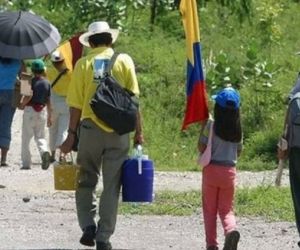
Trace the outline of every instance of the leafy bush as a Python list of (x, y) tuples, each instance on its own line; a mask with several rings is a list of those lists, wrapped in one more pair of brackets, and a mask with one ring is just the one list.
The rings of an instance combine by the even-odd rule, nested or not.
[[(208, 95), (212, 94), (229, 83), (240, 90), (242, 101), (241, 109), (244, 137), (244, 151), (239, 162), (239, 168), (251, 170), (273, 169), (276, 165), (275, 153), (277, 140), (282, 130), (284, 113), (286, 108), (285, 99), (293, 83), (300, 66), (300, 60), (294, 53), (300, 50), (298, 29), (300, 22), (298, 15), (300, 8), (299, 3), (292, 1), (261, 0), (253, 2), (253, 14), (249, 22), (241, 22), (232, 14), (234, 10), (218, 5), (219, 1), (206, 1), (199, 11), (202, 52), (207, 80)], [(151, 4), (147, 5), (145, 1), (129, 1), (127, 5), (122, 1), (115, 3), (111, 1), (34, 1), (5, 1), (3, 8), (30, 8), (38, 14), (43, 16), (59, 28), (64, 40), (73, 34), (86, 29), (88, 23), (107, 17), (113, 27), (120, 26), (122, 31), (114, 47), (119, 52), (125, 52), (133, 57), (135, 64), (141, 91), (140, 96), (146, 142), (145, 147), (158, 170), (199, 170), (196, 164), (197, 152), (196, 146), (199, 133), (199, 124), (191, 125), (187, 131), (181, 132), (181, 126), (184, 115), (186, 99), (185, 87), (186, 77), (186, 42), (179, 12), (159, 7), (154, 24), (150, 24)], [(235, 1), (233, 6), (235, 11), (246, 14), (238, 9), (240, 1)], [(240, 20), (248, 16), (244, 14)], [(209, 102), (210, 107), (214, 104)]]
[(276, 168), (277, 156), (277, 143), (280, 136), (282, 132), (282, 126), (279, 125), (279, 121), (277, 123), (267, 129), (261, 130), (255, 132), (245, 141), (243, 153), (242, 153), (240, 162), (238, 164), (241, 169), (253, 170), (257, 170), (272, 169)]

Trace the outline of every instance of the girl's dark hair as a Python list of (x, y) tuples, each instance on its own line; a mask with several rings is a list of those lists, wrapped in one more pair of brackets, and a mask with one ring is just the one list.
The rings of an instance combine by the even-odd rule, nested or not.
[(96, 34), (91, 36), (88, 38), (88, 42), (93, 44), (93, 45), (97, 47), (99, 45), (105, 45), (107, 46), (112, 44), (112, 35), (109, 33), (105, 32), (105, 33)]
[(239, 109), (229, 108), (224, 108), (220, 106), (220, 105), (216, 103), (214, 109), (214, 130), (216, 135), (222, 139), (226, 141), (235, 142), (241, 142), (242, 137), (242, 133), (240, 117), (240, 113)]
[(12, 61), (12, 59), (10, 58), (0, 57), (0, 61), (4, 64), (10, 64)]

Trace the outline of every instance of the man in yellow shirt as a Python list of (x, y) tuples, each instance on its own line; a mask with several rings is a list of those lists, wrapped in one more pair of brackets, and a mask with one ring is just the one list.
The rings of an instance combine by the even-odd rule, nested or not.
[[(119, 32), (115, 29), (111, 29), (106, 22), (99, 21), (90, 24), (87, 32), (81, 35), (79, 39), (82, 44), (91, 48), (89, 54), (78, 61), (73, 72), (71, 84), (67, 97), (67, 102), (70, 107), (70, 120), (68, 134), (67, 138), (61, 147), (61, 150), (64, 154), (70, 152), (78, 129), (79, 127), (79, 140), (77, 160), (80, 166), (80, 171), (78, 185), (76, 192), (76, 202), (79, 224), (83, 232), (80, 243), (89, 246), (94, 246), (96, 241), (97, 250), (108, 250), (112, 249), (109, 240), (115, 229), (118, 206), (118, 202), (121, 184), (121, 168), (124, 161), (127, 157), (130, 145), (129, 134), (120, 135), (102, 121), (96, 117), (90, 106), (90, 102), (100, 81), (99, 81), (114, 52), (112, 45), (117, 38)], [(120, 54), (117, 58), (111, 73), (117, 81), (124, 87), (131, 91), (136, 95), (140, 94), (134, 64), (130, 56), (126, 54)], [(103, 182), (103, 189), (100, 200), (99, 209), (99, 221), (95, 220), (97, 207), (95, 190), (100, 174), (100, 170), (102, 170)], [(134, 136), (134, 144), (143, 144), (143, 138), (139, 112), (138, 111), (136, 128)]]
[(66, 66), (64, 58), (60, 51), (56, 50), (51, 55), (51, 60), (52, 64), (47, 70), (47, 77), (51, 84), (51, 99), (53, 111), (52, 114), (52, 125), (49, 129), (49, 145), (51, 152), (51, 161), (54, 162), (55, 160), (56, 149), (63, 143), (67, 136), (67, 132), (69, 123), (69, 108), (66, 102), (66, 97), (71, 79), (71, 72)]

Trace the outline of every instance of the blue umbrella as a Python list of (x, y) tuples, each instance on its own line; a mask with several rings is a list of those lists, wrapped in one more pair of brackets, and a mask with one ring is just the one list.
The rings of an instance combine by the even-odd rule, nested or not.
[(23, 59), (38, 58), (52, 52), (58, 45), (61, 39), (61, 37), (56, 27), (46, 20), (39, 16), (29, 12), (23, 11), (8, 11), (0, 13), (0, 28), (1, 32), (0, 41), (0, 56), (5, 57), (19, 59)]

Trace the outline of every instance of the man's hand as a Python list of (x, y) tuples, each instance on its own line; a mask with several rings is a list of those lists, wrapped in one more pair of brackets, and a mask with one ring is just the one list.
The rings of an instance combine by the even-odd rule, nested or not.
[(63, 154), (67, 154), (71, 152), (72, 150), (73, 145), (75, 141), (75, 135), (70, 133), (68, 133), (68, 135), (66, 139), (60, 147), (60, 149)]
[(133, 139), (134, 146), (139, 145), (137, 144), (142, 145), (144, 142), (144, 138), (142, 132), (136, 132)]
[(47, 127), (51, 127), (52, 125), (52, 119), (50, 115), (48, 115), (47, 118)]
[(286, 139), (282, 137), (279, 140), (278, 144), (277, 145), (277, 155), (278, 159), (282, 159), (283, 160), (288, 158), (288, 143)]
[(288, 157), (288, 150), (282, 150), (282, 149), (278, 147), (277, 150), (277, 158), (280, 160), (286, 160)]

